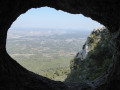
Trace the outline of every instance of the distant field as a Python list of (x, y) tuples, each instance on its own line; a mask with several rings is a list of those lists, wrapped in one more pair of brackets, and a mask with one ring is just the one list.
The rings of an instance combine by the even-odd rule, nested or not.
[(70, 63), (70, 59), (71, 61), (77, 53), (77, 52), (81, 50), (82, 46), (86, 40), (87, 36), (89, 35), (90, 31), (72, 31), (60, 30), (62, 31), (56, 30), (17, 30), (10, 30), (8, 34), (7, 46), (7, 50), (11, 57), (15, 59), (16, 61), (29, 70), (39, 74), (50, 78), (55, 80), (59, 80), (63, 81), (66, 77), (66, 75), (70, 72), (69, 67)]

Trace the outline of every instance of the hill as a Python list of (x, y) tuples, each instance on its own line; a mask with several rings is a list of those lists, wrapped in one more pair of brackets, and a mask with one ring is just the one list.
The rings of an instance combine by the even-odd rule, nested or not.
[(88, 36), (87, 40), (83, 46), (82, 50), (79, 52), (77, 54), (73, 60), (71, 60), (70, 69), (71, 69), (71, 73), (70, 73), (65, 81), (68, 82), (74, 82), (85, 81), (89, 81), (93, 80), (97, 78), (106, 72), (108, 68), (112, 62), (112, 58), (113, 54), (114, 51), (112, 47), (112, 43), (110, 34), (107, 29), (108, 28), (103, 27), (102, 28), (98, 28), (94, 29), (92, 33)]

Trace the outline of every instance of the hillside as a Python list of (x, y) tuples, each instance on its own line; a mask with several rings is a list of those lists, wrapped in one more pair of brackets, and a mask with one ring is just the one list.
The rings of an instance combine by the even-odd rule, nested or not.
[(86, 81), (90, 81), (95, 79), (100, 76), (106, 72), (109, 66), (112, 62), (112, 57), (114, 50), (112, 48), (112, 41), (109, 39), (111, 39), (110, 35), (108, 31), (105, 27), (101, 27), (103, 28), (98, 28), (94, 29), (92, 33), (88, 36), (87, 40), (83, 46), (82, 50), (79, 52), (77, 54), (73, 60), (71, 60), (70, 69), (71, 69), (71, 73), (70, 73), (65, 81), (66, 82), (71, 82)]

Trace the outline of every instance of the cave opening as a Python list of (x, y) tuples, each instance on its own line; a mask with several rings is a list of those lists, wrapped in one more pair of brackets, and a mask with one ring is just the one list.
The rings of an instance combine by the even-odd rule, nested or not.
[[(119, 39), (120, 33), (120, 12), (119, 14), (120, 7), (119, 9), (120, 2), (117, 0), (112, 1), (110, 0), (109, 1), (103, 0), (90, 0), (92, 1), (86, 0), (80, 0), (82, 1), (74, 0), (68, 0), (70, 1), (64, 0), (48, 0), (44, 1), (38, 0), (23, 0), (17, 1), (19, 0), (14, 0), (14, 2), (9, 1), (11, 0), (4, 1), (2, 0), (0, 4), (0, 11), (1, 9), (0, 16), (0, 73), (1, 71), (0, 78), (0, 89), (3, 90), (9, 90), (7, 89), (14, 90), (76, 90), (91, 90), (89, 89), (96, 90), (120, 90), (120, 71), (119, 73), (120, 64), (119, 66), (120, 60), (119, 61), (120, 53), (120, 37)], [(68, 86), (61, 82), (51, 81), (53, 80), (48, 79), (36, 74), (29, 71), (24, 68), (11, 58), (6, 51), (6, 43), (7, 31), (10, 27), (13, 22), (15, 21), (18, 16), (24, 13), (31, 8), (36, 8), (43, 7), (45, 6), (52, 7), (56, 9), (57, 10), (61, 10), (74, 14), (80, 14), (80, 13), (97, 21), (104, 25), (109, 29), (113, 42), (114, 53), (113, 57), (113, 61), (114, 61), (108, 70), (104, 75), (99, 78), (98, 78), (93, 81), (89, 82), (73, 83)]]
[[(89, 18), (87, 18), (79, 14), (74, 15), (66, 13), (62, 11), (57, 11), (53, 9), (46, 7), (35, 10), (36, 9), (32, 9), (28, 11), (28, 12), (22, 15), (15, 21), (11, 27), (8, 32), (7, 49), (7, 51), (11, 57), (27, 69), (40, 75), (50, 78), (50, 79), (58, 81), (73, 82), (88, 80), (93, 80), (105, 72), (106, 69), (110, 63), (109, 60), (112, 57), (108, 56), (105, 56), (109, 58), (101, 58), (106, 60), (98, 60), (102, 62), (101, 66), (97, 64), (101, 63), (97, 61), (99, 58), (94, 58), (101, 56), (98, 54), (105, 55), (104, 51), (107, 46), (104, 42), (108, 41), (108, 39), (106, 40), (100, 41), (101, 37), (105, 37), (101, 39), (105, 39), (109, 37), (104, 35), (107, 32), (100, 32), (103, 30), (108, 30), (102, 26), (104, 25), (102, 25), (96, 22)], [(94, 51), (101, 47), (102, 44), (104, 46), (103, 51), (100, 52)], [(99, 41), (101, 45), (97, 46), (97, 44)], [(89, 53), (89, 57), (87, 57), (88, 52)], [(106, 51), (107, 54), (110, 51)], [(96, 64), (100, 67), (98, 67), (94, 64)], [(85, 67), (89, 68), (91, 69), (86, 69)], [(97, 48), (94, 50), (95, 46)], [(75, 76), (73, 75), (78, 75), (74, 78)], [(100, 36), (101, 33), (103, 36)], [(89, 72), (88, 76), (86, 73), (88, 73)], [(40, 13), (41, 11), (41, 14), (37, 14)], [(80, 53), (77, 55), (75, 54)]]

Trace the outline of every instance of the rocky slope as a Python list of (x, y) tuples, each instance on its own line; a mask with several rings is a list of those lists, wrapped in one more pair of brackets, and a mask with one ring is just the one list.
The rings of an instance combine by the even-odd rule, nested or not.
[(78, 53), (75, 58), (71, 61), (71, 73), (66, 80), (67, 81), (75, 81), (73, 82), (80, 81), (85, 81), (89, 80), (90, 81), (95, 79), (103, 74), (104, 74), (105, 70), (106, 72), (109, 66), (112, 62), (112, 57), (114, 50), (112, 48), (112, 41), (109, 39), (111, 38), (109, 33), (107, 29), (104, 27), (100, 28), (98, 28), (94, 29), (92, 33), (88, 36), (87, 40), (83, 46), (83, 49), (79, 52)]
[(83, 49), (79, 52), (78, 53), (75, 58), (78, 58), (82, 60), (86, 59), (88, 52), (89, 52), (94, 49), (94, 48), (96, 45), (100, 40), (102, 35), (101, 34), (104, 29), (107, 29), (104, 27), (100, 28), (95, 28), (93, 31), (88, 37), (84, 45), (83, 44)]

